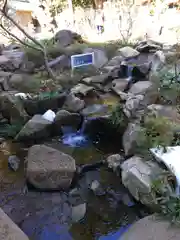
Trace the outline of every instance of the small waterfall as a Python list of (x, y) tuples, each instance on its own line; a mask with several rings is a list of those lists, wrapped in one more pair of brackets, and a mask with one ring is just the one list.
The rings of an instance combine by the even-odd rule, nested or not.
[(80, 129), (76, 132), (75, 133), (71, 127), (65, 127), (63, 128), (63, 132), (64, 134), (62, 138), (62, 142), (66, 145), (68, 145), (72, 147), (78, 147), (87, 146), (89, 143), (89, 141), (87, 137), (84, 133), (85, 126), (88, 120), (86, 119), (85, 118)]

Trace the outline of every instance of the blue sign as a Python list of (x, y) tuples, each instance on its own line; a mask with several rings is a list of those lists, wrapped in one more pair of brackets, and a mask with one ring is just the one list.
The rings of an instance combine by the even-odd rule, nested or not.
[(94, 53), (88, 53), (84, 54), (80, 54), (71, 56), (71, 65), (72, 69), (75, 68), (83, 66), (90, 65), (94, 64)]

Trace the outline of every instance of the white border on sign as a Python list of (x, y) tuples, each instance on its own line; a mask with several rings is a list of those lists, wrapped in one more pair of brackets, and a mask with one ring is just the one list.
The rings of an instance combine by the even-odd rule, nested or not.
[[(71, 67), (72, 69), (83, 66), (90, 65), (94, 65), (94, 52), (90, 53), (88, 53), (82, 54), (72, 55), (71, 58)], [(92, 63), (80, 64), (82, 65), (74, 66), (73, 63), (73, 59), (76, 57), (86, 56), (87, 55), (92, 55)]]

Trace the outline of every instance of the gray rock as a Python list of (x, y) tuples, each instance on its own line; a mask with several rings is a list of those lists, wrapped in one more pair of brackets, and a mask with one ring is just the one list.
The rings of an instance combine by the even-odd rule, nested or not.
[(94, 91), (94, 87), (85, 85), (86, 84), (79, 83), (79, 84), (75, 86), (71, 89), (71, 93), (76, 94), (74, 95), (79, 94), (80, 94), (84, 96), (85, 96), (93, 92)]
[(82, 204), (72, 207), (72, 220), (73, 222), (77, 222), (83, 219), (86, 213), (86, 203), (82, 203)]
[(28, 121), (17, 135), (15, 139), (18, 141), (38, 139), (45, 138), (49, 136), (50, 134), (50, 130), (49, 132), (52, 123), (50, 121), (46, 120), (40, 115), (34, 115), (34, 117)]
[(71, 94), (68, 95), (65, 102), (63, 106), (63, 109), (67, 110), (71, 112), (77, 112), (83, 109), (85, 105), (85, 102), (77, 97), (73, 96), (75, 95), (71, 93)]
[(122, 142), (123, 144), (123, 148), (126, 156), (129, 156), (134, 154), (135, 153), (138, 141), (139, 134), (141, 129), (139, 124), (135, 123), (129, 123), (127, 128), (123, 135)]
[(160, 174), (161, 174), (163, 170), (154, 162), (151, 161), (145, 162), (142, 158), (135, 156), (127, 160), (121, 165), (122, 173), (122, 182), (124, 185), (130, 192), (135, 199), (145, 205), (150, 206), (154, 204), (154, 198), (152, 190), (152, 185), (153, 181), (157, 179), (159, 175)]
[(6, 118), (11, 121), (11, 123), (15, 122), (19, 122), (19, 121), (23, 122), (27, 121), (28, 117), (28, 116), (25, 110), (24, 111), (23, 103), (16, 97), (15, 96), (13, 92), (2, 92), (0, 95), (0, 107), (3, 117)]
[(27, 163), (27, 178), (29, 182), (39, 189), (65, 189), (69, 188), (76, 169), (75, 161), (71, 156), (64, 153), (53, 148), (48, 147), (44, 145), (35, 145), (30, 148), (28, 152)]
[(117, 154), (112, 154), (114, 155), (110, 155), (106, 160), (109, 168), (113, 170), (114, 172), (118, 172), (117, 171), (119, 168), (121, 164), (124, 160), (124, 159), (121, 155)]
[(56, 114), (56, 116), (54, 120), (54, 126), (55, 124), (57, 128), (60, 128), (62, 126), (72, 126), (73, 128), (77, 130), (81, 123), (82, 119), (81, 115), (77, 113), (71, 113), (65, 110), (59, 110)]
[(163, 52), (162, 51), (158, 51), (153, 55), (152, 60), (152, 66), (151, 71), (154, 72), (158, 71), (160, 69), (164, 66), (166, 58), (165, 60), (165, 56)]
[(132, 85), (132, 86), (129, 91), (129, 93), (136, 95), (144, 95), (150, 92), (155, 91), (154, 88), (155, 88), (153, 83), (149, 81), (140, 81), (136, 83)]
[(53, 68), (54, 69), (69, 68), (71, 66), (70, 59), (68, 56), (64, 55), (61, 55), (63, 56), (60, 56), (54, 59), (49, 62), (48, 63), (49, 67)]
[(105, 53), (105, 51), (98, 49), (90, 48), (88, 48), (84, 50), (84, 53), (94, 53), (94, 57), (95, 65), (96, 68), (100, 68), (105, 65), (108, 61), (108, 59)]
[(108, 106), (104, 104), (94, 104), (89, 106), (88, 106), (81, 111), (82, 115), (86, 117), (95, 117), (93, 118), (105, 116), (110, 114), (110, 111)]
[(120, 55), (125, 58), (130, 58), (137, 57), (140, 53), (136, 50), (128, 46), (118, 49), (117, 53), (119, 54), (117, 55)]
[(112, 90), (118, 94), (119, 96), (119, 91), (121, 93), (122, 92), (127, 88), (128, 84), (128, 79), (115, 79), (114, 81), (113, 79), (112, 86)]
[(83, 82), (87, 84), (94, 84), (98, 83), (105, 84), (107, 82), (109, 75), (108, 73), (104, 73), (102, 74), (93, 76), (82, 79)]
[(148, 240), (179, 240), (180, 238), (180, 231), (179, 227), (174, 225), (169, 221), (162, 218), (160, 218), (154, 215), (150, 215), (135, 222), (118, 240), (141, 240), (139, 239)]
[(29, 239), (8, 216), (0, 209), (0, 239), (3, 240), (27, 240)]
[(8, 157), (8, 164), (10, 168), (14, 171), (17, 171), (19, 167), (20, 163), (20, 159), (15, 155), (12, 155)]

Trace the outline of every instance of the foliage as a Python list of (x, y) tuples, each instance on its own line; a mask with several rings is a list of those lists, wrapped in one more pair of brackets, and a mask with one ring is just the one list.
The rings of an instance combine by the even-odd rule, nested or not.
[(23, 125), (20, 123), (16, 123), (12, 124), (7, 124), (0, 126), (0, 136), (7, 138), (14, 138), (21, 129), (22, 129)]
[(54, 98), (58, 96), (59, 94), (59, 92), (55, 91), (43, 91), (45, 92), (41, 92), (35, 97), (36, 101), (37, 99), (41, 100)]
[(164, 217), (165, 217), (173, 223), (179, 225), (180, 223), (180, 198), (175, 192), (175, 187), (174, 185), (175, 181), (175, 177), (167, 171), (165, 173), (160, 176), (159, 177), (156, 181), (153, 182), (152, 186), (152, 190), (154, 194), (154, 199), (157, 205), (158, 204), (160, 207), (160, 211), (159, 213)]
[(138, 143), (138, 149), (139, 149), (141, 153), (145, 153), (150, 150), (149, 149), (149, 148), (161, 146), (162, 148), (163, 146), (165, 151), (166, 146), (168, 146), (172, 143), (174, 135), (173, 130), (173, 125), (167, 118), (158, 116), (159, 117), (152, 116), (148, 115), (150, 116), (146, 116), (143, 123), (142, 124), (141, 130), (139, 134)]
[(168, 69), (162, 70), (160, 71), (158, 75), (159, 79), (159, 93), (161, 97), (161, 100), (163, 100), (163, 102), (170, 104), (176, 104), (180, 103), (180, 97), (179, 99), (180, 93), (180, 74), (177, 72), (176, 65), (174, 65), (174, 69), (166, 70)]
[(116, 105), (116, 106), (112, 108), (112, 110), (110, 118), (111, 123), (116, 127), (117, 127), (118, 130), (123, 129), (127, 126), (127, 122), (128, 122), (126, 117), (123, 111), (123, 106), (120, 104)]

